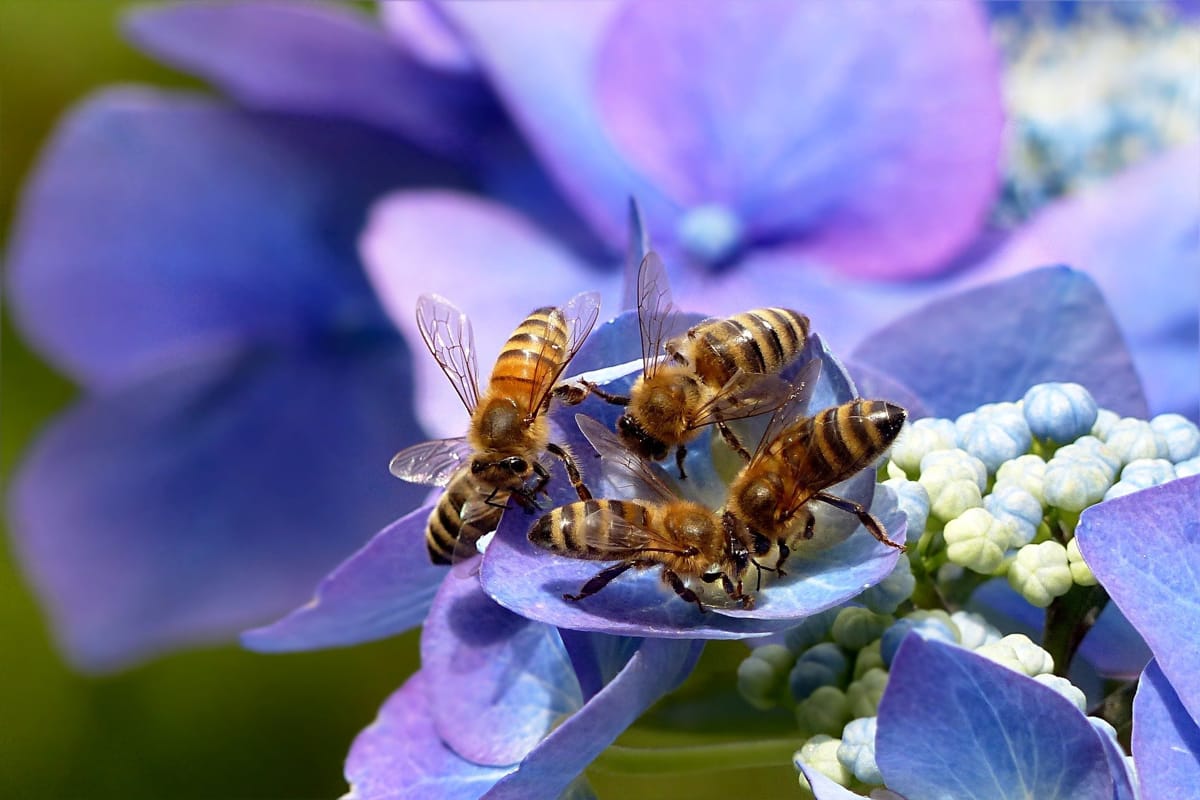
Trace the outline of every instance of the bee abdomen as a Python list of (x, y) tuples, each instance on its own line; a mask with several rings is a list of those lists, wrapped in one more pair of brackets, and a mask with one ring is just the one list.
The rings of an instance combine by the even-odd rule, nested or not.
[(892, 443), (900, 431), (906, 417), (906, 411), (901, 407), (885, 401), (856, 399), (842, 405), (824, 410), (813, 418), (813, 432), (814, 442), (832, 475), (848, 476), (864, 468), (880, 456)]
[(726, 319), (701, 324), (694, 332), (694, 338), (702, 342), (702, 350), (696, 355), (696, 370), (707, 384), (715, 387), (722, 386), (739, 370), (752, 373), (775, 374), (784, 369), (802, 350), (808, 338), (809, 320), (806, 316), (790, 309), (772, 307), (751, 310)]
[(505, 395), (515, 396), (529, 392), (529, 385), (538, 375), (553, 374), (565, 356), (569, 335), (563, 316), (555, 307), (544, 307), (533, 311), (521, 324), (508, 339), (497, 360), (491, 376), (490, 385)]
[[(450, 481), (427, 520), (426, 535), (426, 545), (431, 561), (436, 564), (448, 564), (452, 562), (458, 540), (462, 532), (462, 510), (472, 495), (479, 492), (466, 472), (461, 472)], [(503, 510), (503, 499), (495, 498), (496, 506), (487, 506), (486, 513), (470, 521), (475, 533), (482, 534), (495, 529)]]
[(628, 549), (628, 543), (615, 542), (610, 535), (616, 520), (625, 520), (638, 524), (645, 523), (645, 511), (639, 504), (618, 500), (601, 499), (576, 502), (556, 508), (541, 517), (528, 532), (530, 542), (550, 551), (579, 558), (605, 559), (615, 557), (613, 552)]

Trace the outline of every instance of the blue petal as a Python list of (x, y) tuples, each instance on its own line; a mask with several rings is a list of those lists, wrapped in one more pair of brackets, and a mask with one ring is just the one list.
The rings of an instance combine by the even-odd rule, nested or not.
[(1013, 235), (1009, 242), (974, 274), (981, 279), (1011, 275), (1036, 264), (1068, 263), (1088, 272), (1108, 299), (1134, 354), (1154, 413), (1176, 411), (1195, 419), (1200, 391), (1200, 285), (1195, 279), (1200, 254), (1200, 199), (1195, 190), (1195, 177), (1200, 174), (1200, 144), (1192, 144), (1154, 158), (1111, 179), (1052, 205)]
[(365, 16), (339, 5), (319, 3), (260, 2), (180, 4), (136, 10), (126, 18), (126, 30), (134, 43), (163, 61), (211, 80), (241, 102), (257, 109), (343, 118), (377, 125), (442, 152), (460, 152), (473, 140), (482, 120), (495, 113), (494, 102), (475, 79), (426, 68), (407, 54)]
[(443, 582), (424, 627), (421, 642), (422, 668), (439, 679), (429, 685), (430, 715), (441, 739), (461, 756), (476, 763), (498, 766), (516, 763), (529, 753), (562, 717), (569, 715), (583, 704), (580, 687), (558, 632), (552, 627), (528, 620), (501, 608), (483, 593), (476, 578), (466, 569)]
[[(485, 379), (506, 340), (528, 312), (540, 306), (562, 304), (580, 291), (597, 290), (606, 298), (602, 316), (615, 313), (619, 276), (589, 269), (572, 254), (523, 217), (502, 205), (464, 193), (431, 190), (398, 192), (376, 203), (361, 239), (361, 249), (372, 283), (397, 328), (412, 342), (420, 342), (414, 311), (418, 296), (431, 291), (443, 295), (468, 314), (473, 324), (481, 380)], [(422, 423), (434, 435), (462, 435), (468, 419), (448, 380), (432, 357), (422, 351), (416, 359), (417, 407)], [(503, 279), (497, 279), (496, 270), (503, 271)]]
[(701, 642), (657, 640), (646, 640), (618, 675), (582, 708), (557, 728), (522, 761), (517, 770), (501, 779), (495, 787), (484, 796), (490, 800), (524, 800), (535, 797), (557, 797), (574, 778), (648, 708), (663, 695), (677, 687), (690, 674), (702, 649)]
[[(656, 187), (630, 167), (602, 127), (592, 93), (596, 52), (619, 6), (614, 3), (549, 3), (517, 9), (494, 3), (441, 4), (440, 8), (464, 39), (513, 118), (565, 194), (615, 252), (622, 250), (626, 241), (628, 197), (637, 197), (651, 229), (668, 230), (665, 222), (678, 212)], [(523, 12), (518, 24), (514, 24), (514, 15)]]
[(814, 796), (816, 800), (860, 800), (863, 796), (855, 793), (834, 782), (818, 770), (803, 762), (798, 762), (797, 765), (809, 782)]
[(971, 3), (899, 4), (884, 14), (828, 3), (725, 4), (713, 3), (702, 13), (684, 14), (672, 3), (625, 3), (603, 39), (593, 67), (602, 121), (623, 154), (683, 209), (719, 209), (745, 230), (746, 244), (795, 241), (798, 247), (848, 272), (879, 277), (904, 277), (944, 270), (951, 255), (975, 235), (995, 195), (1002, 125), (999, 68), (981, 10)]
[(1077, 382), (1087, 387), (1100, 405), (1122, 415), (1146, 417), (1146, 404), (1138, 377), (1120, 331), (1095, 283), (1083, 273), (1059, 267), (1041, 269), (934, 301), (869, 335), (855, 349), (850, 359), (885, 372), (915, 392), (932, 415), (953, 418), (986, 403), (1020, 399), (1033, 384), (1050, 381)]
[(391, 454), (417, 431), (405, 398), (411, 397), (410, 359), (403, 345), (394, 339), (385, 342), (343, 343), (292, 353), (255, 352), (235, 359), (192, 360), (117, 391), (86, 400), (58, 419), (28, 453), (12, 488), (9, 512), (15, 546), (71, 660), (89, 669), (112, 669), (172, 647), (223, 640), (281, 614), (307, 597), (320, 576), (402, 509), (412, 507), (422, 492), (393, 479), (385, 468)]
[(397, 140), (344, 123), (243, 113), (202, 98), (128, 89), (111, 91), (86, 101), (60, 125), (27, 189), (10, 252), (9, 301), (23, 332), (52, 363), (83, 383), (109, 386), (200, 353), (249, 343), (297, 348), (316, 338), (363, 330), (390, 333), (390, 327), (358, 263), (353, 244), (368, 200), (386, 188), (435, 175), (436, 171), (411, 160)]
[(1142, 676), (1134, 702), (1132, 750), (1145, 800), (1165, 800), (1189, 796), (1200, 783), (1200, 728), (1195, 717), (1190, 715), (1181, 702), (1175, 690), (1156, 662), (1151, 662)]
[(1113, 778), (1114, 786), (1113, 800), (1139, 800), (1140, 796), (1138, 789), (1139, 785), (1135, 771), (1119, 742), (1106, 731), (1100, 729), (1096, 718), (1092, 718), (1092, 724), (1099, 734), (1098, 738), (1104, 748), (1110, 774)]
[(585, 700), (589, 699), (614, 678), (629, 660), (640, 643), (640, 639), (561, 629), (559, 633), (569, 656)]
[(955, 646), (909, 635), (902, 645), (890, 669), (888, 686), (880, 703), (877, 739), (877, 760), (888, 787), (910, 798), (952, 797), (958, 800), (998, 800), (1036, 797), (1040, 800), (1092, 800), (1113, 797), (1114, 785), (1099, 734), (1069, 700), (1028, 677)]
[(1093, 506), (1083, 513), (1076, 534), (1080, 549), (1089, 566), (1113, 599), (1146, 640), (1158, 664), (1193, 717), (1200, 718), (1200, 641), (1195, 634), (1200, 628), (1200, 524), (1196, 512), (1200, 488), (1200, 475), (1174, 481)]
[(426, 552), (424, 533), (432, 506), (426, 504), (385, 528), (322, 580), (311, 600), (270, 625), (246, 632), (241, 637), (244, 647), (261, 652), (282, 652), (351, 645), (396, 635), (419, 625), (425, 618), (438, 587), (447, 572), (446, 568), (431, 563)]
[(447, 800), (475, 800), (512, 769), (481, 766), (460, 758), (438, 738), (431, 721), (427, 688), (443, 678), (421, 671), (410, 677), (403, 687), (388, 698), (375, 721), (356, 737), (346, 762), (345, 776), (351, 788), (344, 800), (397, 800), (410, 797), (435, 797)]

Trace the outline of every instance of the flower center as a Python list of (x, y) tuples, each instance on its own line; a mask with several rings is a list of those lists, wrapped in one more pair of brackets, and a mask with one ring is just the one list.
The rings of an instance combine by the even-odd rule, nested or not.
[(708, 266), (716, 266), (727, 260), (739, 250), (743, 243), (744, 228), (741, 222), (731, 210), (721, 204), (706, 204), (692, 208), (686, 212), (677, 227), (677, 237), (685, 253), (692, 258)]

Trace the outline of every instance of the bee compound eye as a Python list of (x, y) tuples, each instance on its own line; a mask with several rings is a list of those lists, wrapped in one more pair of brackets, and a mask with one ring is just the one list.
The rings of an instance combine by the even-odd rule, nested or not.
[(506, 460), (506, 465), (509, 470), (515, 474), (520, 475), (526, 473), (529, 469), (528, 463), (525, 459), (518, 457), (512, 457)]
[(478, 460), (473, 460), (470, 467), (473, 474), (478, 474), (486, 469), (486, 465), (482, 461)]

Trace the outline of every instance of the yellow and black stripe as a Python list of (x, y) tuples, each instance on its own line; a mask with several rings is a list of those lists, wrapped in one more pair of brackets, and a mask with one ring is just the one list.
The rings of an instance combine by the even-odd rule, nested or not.
[(808, 338), (810, 323), (808, 317), (790, 309), (772, 307), (756, 309), (738, 314), (730, 318), (702, 323), (693, 330), (691, 336), (697, 344), (694, 354), (696, 372), (704, 383), (715, 388), (725, 385), (737, 370), (749, 373), (776, 374), (785, 368), (802, 350)]
[[(479, 495), (479, 489), (472, 480), (468, 469), (461, 469), (452, 478), (429, 516), (426, 529), (426, 539), (427, 551), (434, 564), (451, 564), (462, 527), (462, 510), (468, 501)], [(508, 494), (498, 491), (483, 515), (472, 520), (472, 526), (480, 534), (494, 530), (498, 525)]]
[[(551, 388), (546, 384), (552, 382), (568, 352), (569, 334), (564, 316), (557, 308), (548, 306), (534, 310), (520, 325), (508, 339), (497, 360), (490, 377), (489, 390), (508, 398), (517, 399), (528, 398), (531, 405)], [(531, 411), (527, 406), (523, 411)]]
[[(646, 541), (631, 541), (628, 533), (616, 537), (611, 533), (617, 529), (627, 532), (631, 530), (643, 530), (650, 525), (650, 510), (640, 503), (619, 500), (599, 499), (571, 503), (554, 509), (540, 518), (530, 530), (528, 536), (529, 540), (538, 546), (556, 553), (577, 558), (604, 560), (624, 557), (645, 546)], [(619, 519), (630, 525), (614, 525)]]
[[(885, 401), (857, 399), (836, 407), (829, 408), (800, 422), (794, 433), (788, 431), (780, 438), (784, 440), (785, 456), (794, 466), (802, 469), (805, 482), (814, 487), (825, 487), (844, 480), (872, 463), (889, 447), (899, 433), (906, 416), (904, 408)], [(808, 446), (797, 447), (802, 442)]]

